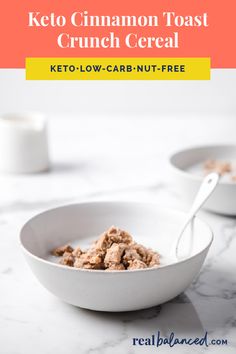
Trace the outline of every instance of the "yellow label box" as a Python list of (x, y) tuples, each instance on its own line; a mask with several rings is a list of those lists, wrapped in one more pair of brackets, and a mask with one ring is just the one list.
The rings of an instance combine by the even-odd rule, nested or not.
[(210, 80), (210, 58), (26, 58), (26, 79), (29, 80)]

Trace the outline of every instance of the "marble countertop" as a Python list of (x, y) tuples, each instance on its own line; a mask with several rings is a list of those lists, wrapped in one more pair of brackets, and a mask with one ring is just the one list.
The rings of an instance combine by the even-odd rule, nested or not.
[[(52, 164), (50, 172), (28, 176), (0, 176), (0, 245), (1, 249), (0, 266), (0, 354), (90, 354), (127, 354), (156, 352), (169, 353), (174, 351), (178, 353), (236, 353), (236, 218), (227, 217), (201, 212), (202, 216), (213, 228), (215, 239), (201, 272), (186, 292), (168, 303), (150, 309), (129, 313), (99, 313), (76, 308), (60, 301), (45, 290), (34, 277), (27, 265), (20, 251), (18, 237), (20, 229), (25, 221), (42, 210), (63, 204), (77, 201), (117, 199), (122, 200), (150, 200), (169, 207), (187, 210), (187, 206), (173, 185), (167, 161), (169, 154), (177, 149), (196, 144), (235, 142), (235, 127), (236, 123), (233, 119), (228, 121), (203, 118), (158, 118), (92, 117), (86, 118), (50, 117), (50, 148)], [(181, 345), (171, 348), (167, 346), (156, 347), (132, 346), (132, 337), (149, 337), (159, 331), (164, 337), (173, 332), (180, 338), (202, 336), (207, 331), (210, 338), (217, 339), (227, 339), (228, 345), (212, 345), (205, 347)]]

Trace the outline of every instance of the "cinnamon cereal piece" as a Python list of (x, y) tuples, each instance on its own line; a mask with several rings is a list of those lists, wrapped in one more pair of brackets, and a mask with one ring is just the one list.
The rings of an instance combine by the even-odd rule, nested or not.
[(144, 269), (147, 268), (147, 265), (142, 261), (136, 259), (133, 261), (129, 261), (129, 265), (127, 269), (130, 270), (140, 269)]
[(134, 247), (134, 245), (132, 245), (128, 247), (125, 250), (125, 252), (123, 258), (123, 263), (127, 268), (129, 265), (129, 261), (137, 259), (137, 260), (141, 260), (141, 257), (137, 251)]
[(113, 264), (109, 266), (109, 267), (104, 270), (108, 271), (117, 270), (122, 271), (126, 269), (124, 265), (121, 263), (119, 264)]
[(95, 243), (95, 247), (96, 249), (100, 249), (104, 251), (111, 247), (112, 244), (115, 243), (121, 243), (130, 244), (132, 241), (132, 237), (127, 232), (113, 226), (112, 227), (102, 234), (99, 238)]
[(91, 250), (87, 252), (87, 256), (88, 262), (92, 265), (96, 266), (96, 267), (100, 268), (104, 266), (103, 264), (103, 260), (104, 258), (103, 253), (99, 252), (98, 253), (96, 249), (92, 250), (94, 249)]
[(133, 240), (130, 234), (127, 232), (116, 227), (112, 226), (107, 232), (108, 239), (109, 239), (113, 242), (117, 243), (121, 243), (130, 244)]
[(84, 252), (81, 256), (80, 254), (80, 257), (76, 257), (75, 259), (74, 266), (76, 268), (83, 268), (84, 266), (87, 262), (87, 258)]
[(148, 265), (150, 267), (156, 267), (160, 265), (160, 257), (158, 253), (154, 252), (153, 253), (151, 257), (151, 260)]
[(105, 233), (103, 233), (95, 243), (95, 248), (98, 249), (105, 251), (108, 247), (110, 247), (112, 243), (110, 239), (109, 241), (106, 231)]
[(139, 244), (135, 244), (134, 247), (139, 255), (141, 256), (141, 260), (144, 262), (147, 262), (149, 254), (149, 250), (145, 247), (144, 246)]
[(53, 250), (52, 253), (55, 256), (61, 256), (66, 252), (71, 253), (73, 252), (73, 248), (69, 245), (65, 245), (60, 247), (59, 247)]
[(104, 263), (106, 267), (110, 267), (112, 265), (117, 265), (121, 263), (121, 259), (122, 255), (124, 252), (126, 245), (121, 243), (120, 244), (116, 243), (113, 243), (111, 247), (107, 249), (106, 255), (104, 261)]
[(75, 258), (74, 267), (78, 268), (93, 269), (104, 269), (103, 257), (102, 254), (96, 253), (96, 250), (93, 250), (93, 249), (80, 255), (79, 257)]
[(63, 256), (60, 261), (60, 264), (65, 265), (72, 267), (74, 266), (74, 258), (70, 252), (64, 252)]
[(72, 255), (75, 257), (79, 257), (82, 253), (82, 251), (80, 247), (77, 247), (73, 250)]

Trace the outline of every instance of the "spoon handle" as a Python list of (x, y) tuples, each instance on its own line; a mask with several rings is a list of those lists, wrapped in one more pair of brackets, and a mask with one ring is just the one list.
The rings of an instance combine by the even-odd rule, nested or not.
[(179, 243), (184, 232), (187, 227), (196, 214), (199, 210), (204, 204), (210, 196), (214, 190), (218, 183), (220, 177), (218, 173), (209, 173), (204, 179), (195, 198), (192, 206), (189, 212), (186, 220), (177, 239), (175, 251), (176, 257), (178, 260), (178, 253)]
[(214, 190), (218, 183), (220, 177), (218, 173), (209, 173), (204, 179), (195, 198), (192, 206), (189, 213), (189, 218), (191, 219), (204, 204), (210, 196)]

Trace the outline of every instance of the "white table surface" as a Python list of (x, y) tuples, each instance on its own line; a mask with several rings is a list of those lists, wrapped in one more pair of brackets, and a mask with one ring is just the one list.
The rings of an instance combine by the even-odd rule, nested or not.
[[(33, 276), (21, 253), (18, 241), (19, 231), (25, 221), (37, 213), (52, 207), (71, 202), (97, 199), (142, 200), (151, 200), (166, 206), (186, 210), (188, 206), (183, 201), (179, 192), (174, 189), (167, 160), (170, 153), (186, 146), (201, 144), (236, 142), (236, 118), (227, 121), (204, 118), (187, 119), (175, 118), (171, 119), (110, 117), (74, 118), (63, 116), (50, 118), (50, 142), (52, 165), (50, 172), (31, 176), (12, 176), (0, 175), (0, 245), (1, 249), (0, 266), (0, 354), (83, 354), (88, 353), (101, 354), (125, 354), (157, 352), (164, 353), (236, 353), (236, 219), (202, 212), (202, 216), (214, 229), (215, 239), (204, 266), (200, 274), (186, 292), (170, 302), (155, 308), (129, 313), (99, 313), (76, 308), (62, 302), (46, 291)], [(183, 345), (172, 348), (166, 346), (158, 347), (132, 347), (132, 337), (148, 337), (160, 330), (163, 337), (173, 331), (181, 338), (203, 335), (207, 330), (210, 338), (228, 339), (228, 346), (191, 347)]]

